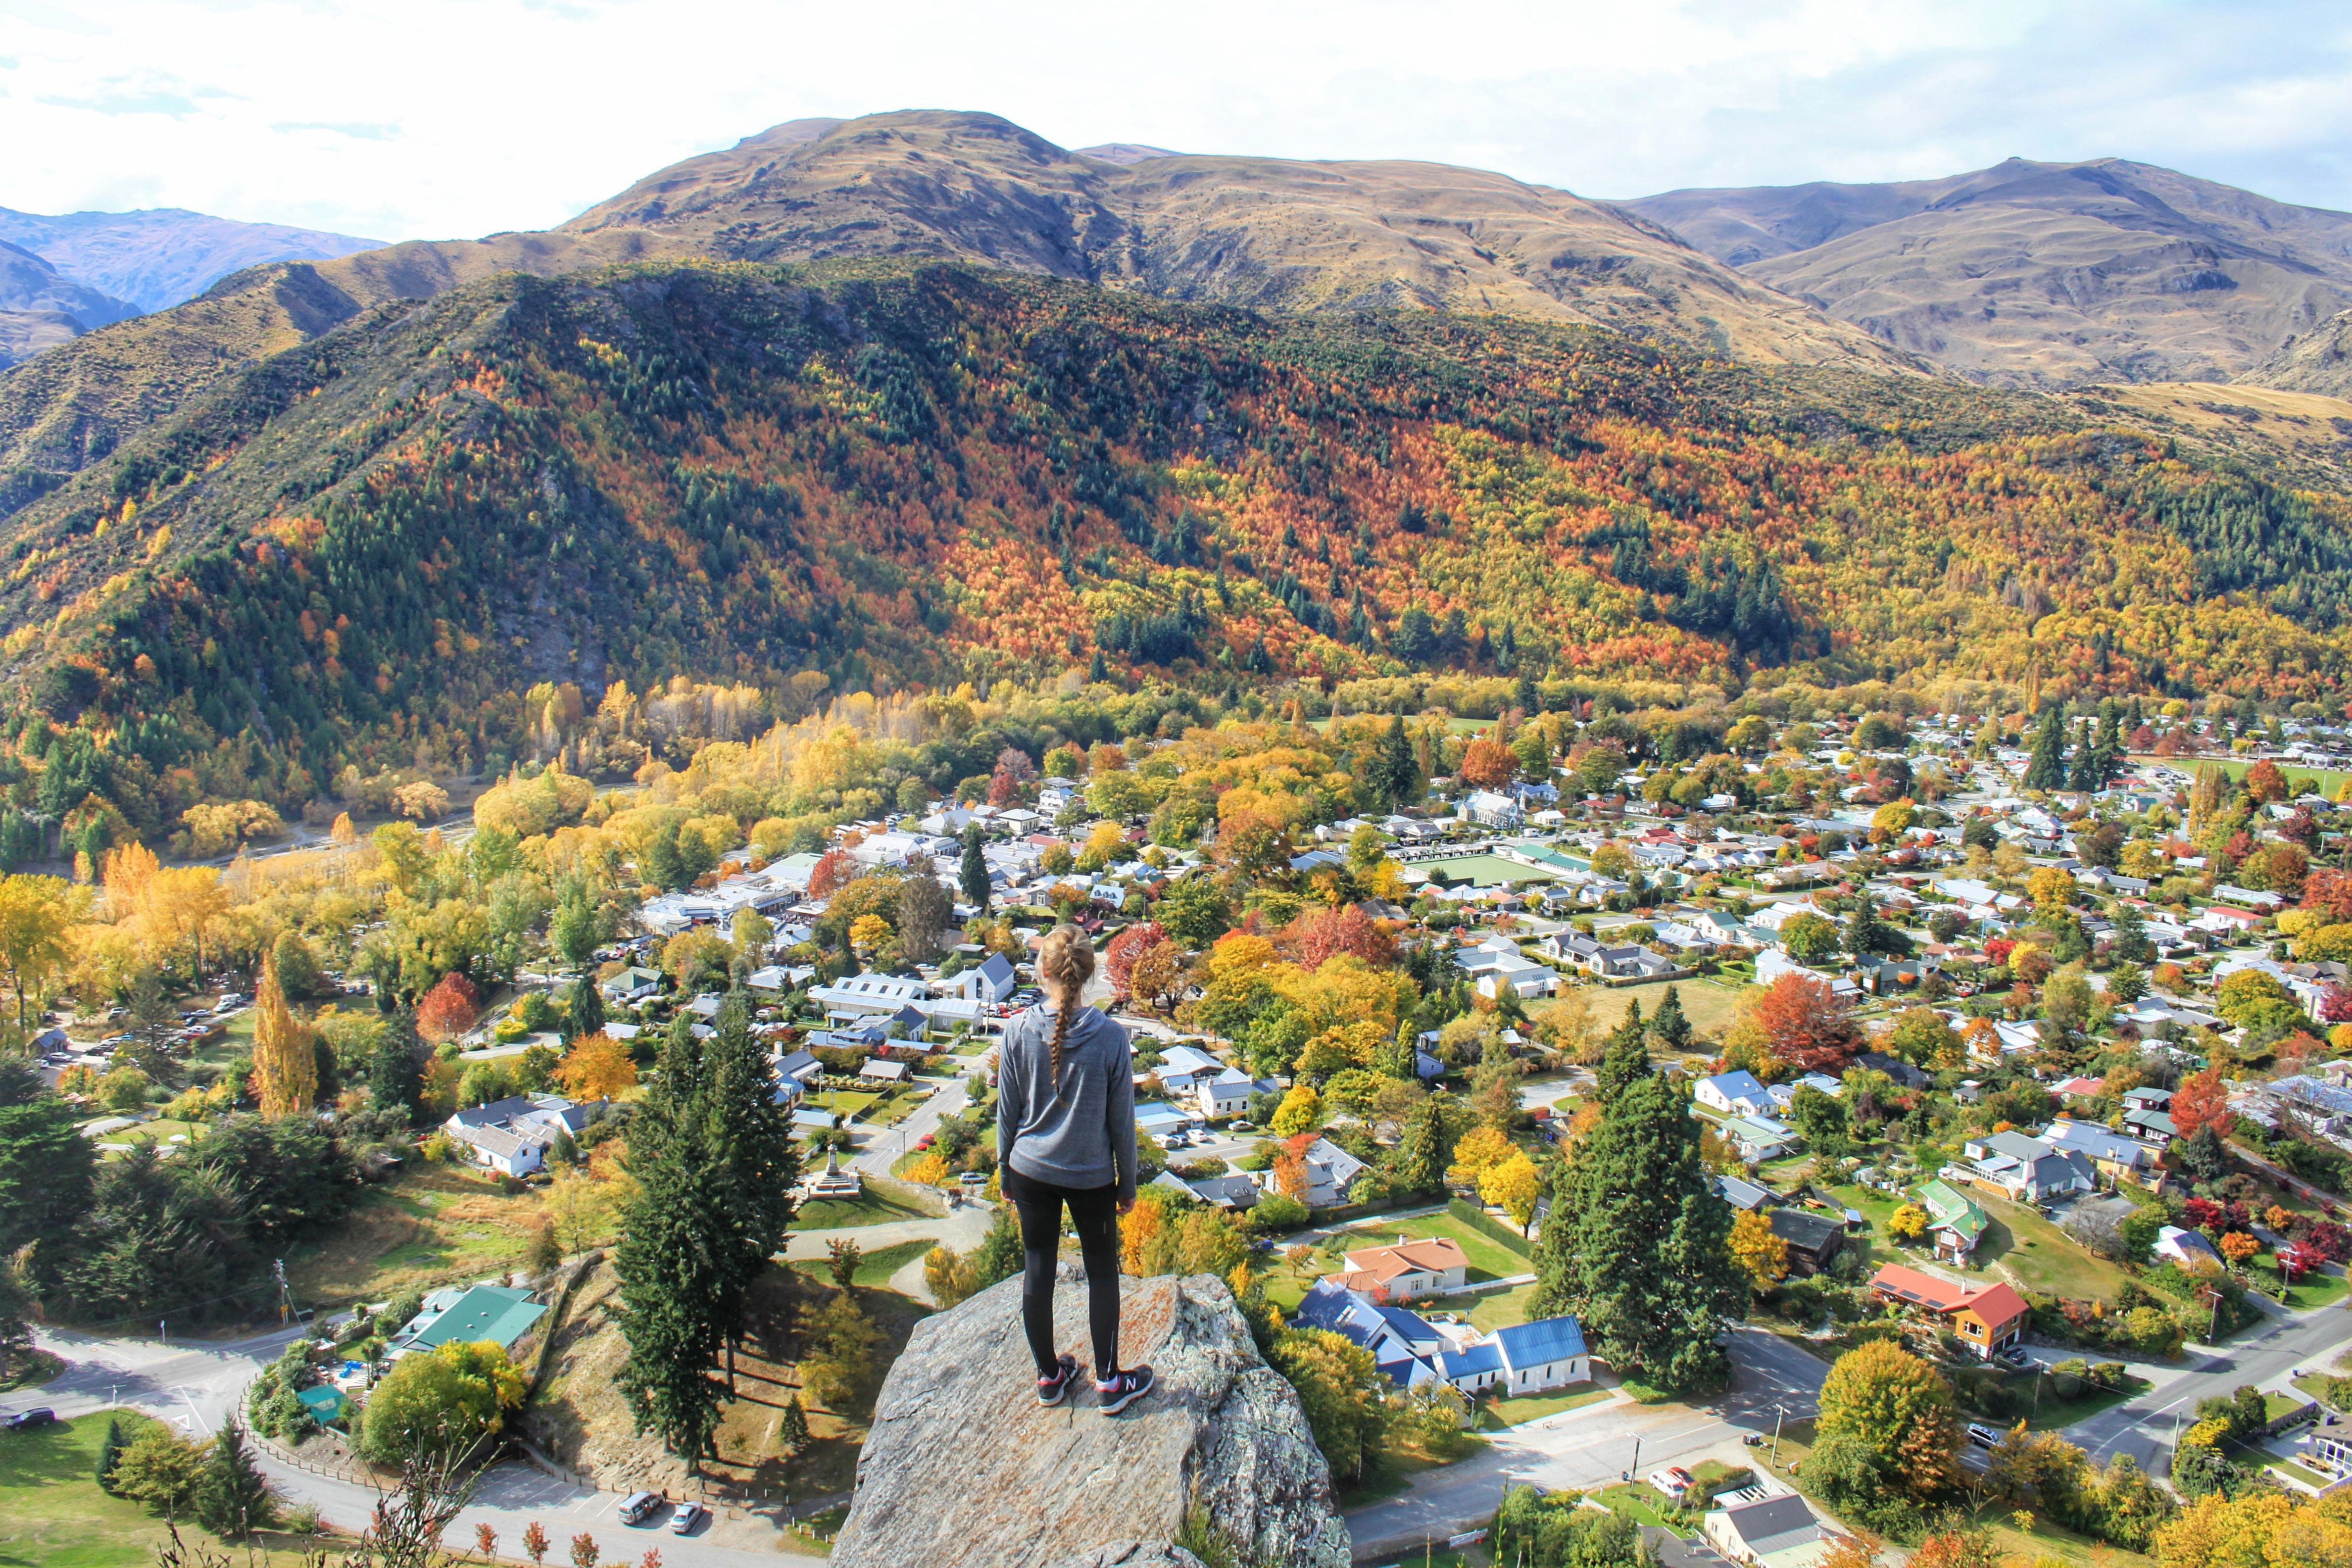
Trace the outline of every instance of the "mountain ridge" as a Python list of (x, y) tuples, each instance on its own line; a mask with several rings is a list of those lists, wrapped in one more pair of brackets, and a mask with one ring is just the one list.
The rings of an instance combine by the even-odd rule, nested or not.
[(1716, 258), (1961, 375), (2011, 384), (2063, 387), (2102, 381), (2226, 381), (2252, 374), (2283, 342), (2352, 306), (2352, 215), (2288, 203), (2119, 157), (2055, 164), (2012, 158), (1990, 168), (1937, 179), (1878, 184), (1681, 190), (1619, 204), (1663, 224)]
[(377, 247), (382, 241), (284, 225), (240, 222), (178, 208), (39, 215), (0, 207), (0, 239), (42, 257), (66, 277), (128, 303), (136, 312), (153, 312), (194, 299), (233, 272), (270, 262), (327, 259)]

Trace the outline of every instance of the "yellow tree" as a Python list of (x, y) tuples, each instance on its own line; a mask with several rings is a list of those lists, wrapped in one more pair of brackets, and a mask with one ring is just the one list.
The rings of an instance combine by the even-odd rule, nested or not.
[(205, 967), (205, 937), (210, 926), (229, 906), (215, 867), (186, 867), (160, 868), (147, 880), (139, 918), (152, 938), (170, 946), (188, 943), (195, 973), (201, 977)]
[(287, 1004), (273, 953), (265, 958), (256, 998), (252, 1084), (263, 1115), (273, 1118), (307, 1114), (316, 1104), (319, 1088), (315, 1049), (309, 1029), (297, 1019)]
[(1478, 1186), (1486, 1170), (1509, 1159), (1517, 1151), (1507, 1135), (1491, 1126), (1480, 1126), (1465, 1134), (1456, 1145), (1452, 1164), (1446, 1173), (1448, 1182), (1462, 1186)]
[(602, 1031), (580, 1037), (555, 1068), (553, 1074), (568, 1093), (583, 1100), (615, 1098), (636, 1083), (635, 1064), (616, 1039)]
[(1771, 1230), (1769, 1220), (1760, 1211), (1748, 1210), (1735, 1217), (1727, 1241), (1733, 1256), (1757, 1290), (1766, 1290), (1787, 1276), (1787, 1243)]
[(1889, 1235), (1897, 1241), (1916, 1242), (1926, 1236), (1929, 1227), (1929, 1216), (1920, 1205), (1906, 1203), (1895, 1209), (1887, 1222)]
[(53, 877), (9, 876), (0, 881), (0, 971), (5, 973), (16, 999), (17, 1028), (26, 1026), (29, 1002), (41, 994), (49, 981), (73, 956), (69, 938), (74, 921), (73, 890), (64, 879)]
[(1515, 1151), (1508, 1158), (1489, 1166), (1479, 1177), (1479, 1194), (1487, 1203), (1502, 1208), (1524, 1234), (1532, 1221), (1538, 1194), (1543, 1185), (1541, 1174), (1525, 1152)]

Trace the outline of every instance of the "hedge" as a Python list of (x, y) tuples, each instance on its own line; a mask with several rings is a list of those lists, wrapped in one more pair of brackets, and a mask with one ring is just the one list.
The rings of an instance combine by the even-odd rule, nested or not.
[(1447, 1209), (1449, 1215), (1522, 1258), (1532, 1258), (1532, 1243), (1510, 1226), (1499, 1223), (1479, 1207), (1459, 1197), (1449, 1199)]

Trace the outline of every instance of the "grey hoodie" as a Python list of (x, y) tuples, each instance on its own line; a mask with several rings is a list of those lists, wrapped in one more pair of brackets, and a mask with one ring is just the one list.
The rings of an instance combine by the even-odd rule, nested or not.
[(1121, 1202), (1134, 1198), (1137, 1183), (1137, 1142), (1130, 1045), (1126, 1030), (1092, 1005), (1082, 1007), (1071, 1019), (1062, 1055), (1057, 1092), (1051, 1068), (1050, 1048), (1056, 1014), (1042, 1004), (1011, 1020), (999, 1053), (998, 1159), (1034, 1181), (1076, 1189), (1097, 1188), (1116, 1182)]

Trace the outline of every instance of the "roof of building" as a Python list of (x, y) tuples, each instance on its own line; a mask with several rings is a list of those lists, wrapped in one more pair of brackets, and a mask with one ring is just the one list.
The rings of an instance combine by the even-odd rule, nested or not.
[(1492, 1334), (1491, 1341), (1498, 1347), (1506, 1365), (1514, 1370), (1584, 1356), (1588, 1352), (1579, 1319), (1570, 1314), (1508, 1326)]
[(2015, 1290), (2006, 1284), (1982, 1285), (1955, 1281), (1897, 1264), (1883, 1265), (1871, 1280), (1874, 1289), (1944, 1314), (1970, 1310), (1989, 1323), (2000, 1326), (2026, 1314), (2028, 1307)]
[(1790, 1245), (1811, 1253), (1820, 1253), (1831, 1247), (1834, 1240), (1843, 1235), (1843, 1219), (1811, 1211), (1790, 1207), (1777, 1207), (1767, 1211), (1767, 1220), (1773, 1233)]
[(508, 1349), (548, 1310), (532, 1300), (529, 1291), (515, 1288), (478, 1285), (467, 1289), (438, 1312), (420, 1313), (403, 1332), (401, 1342), (417, 1349), (432, 1349), (445, 1343), (490, 1342)]
[(1440, 1272), (1457, 1268), (1467, 1268), (1467, 1256), (1461, 1245), (1451, 1237), (1438, 1237), (1365, 1248), (1346, 1253), (1346, 1268), (1334, 1277), (1349, 1289), (1369, 1289), (1413, 1272)]
[(1722, 1510), (1730, 1528), (1746, 1548), (1759, 1556), (1818, 1541), (1822, 1527), (1803, 1498), (1789, 1493), (1738, 1504)]

